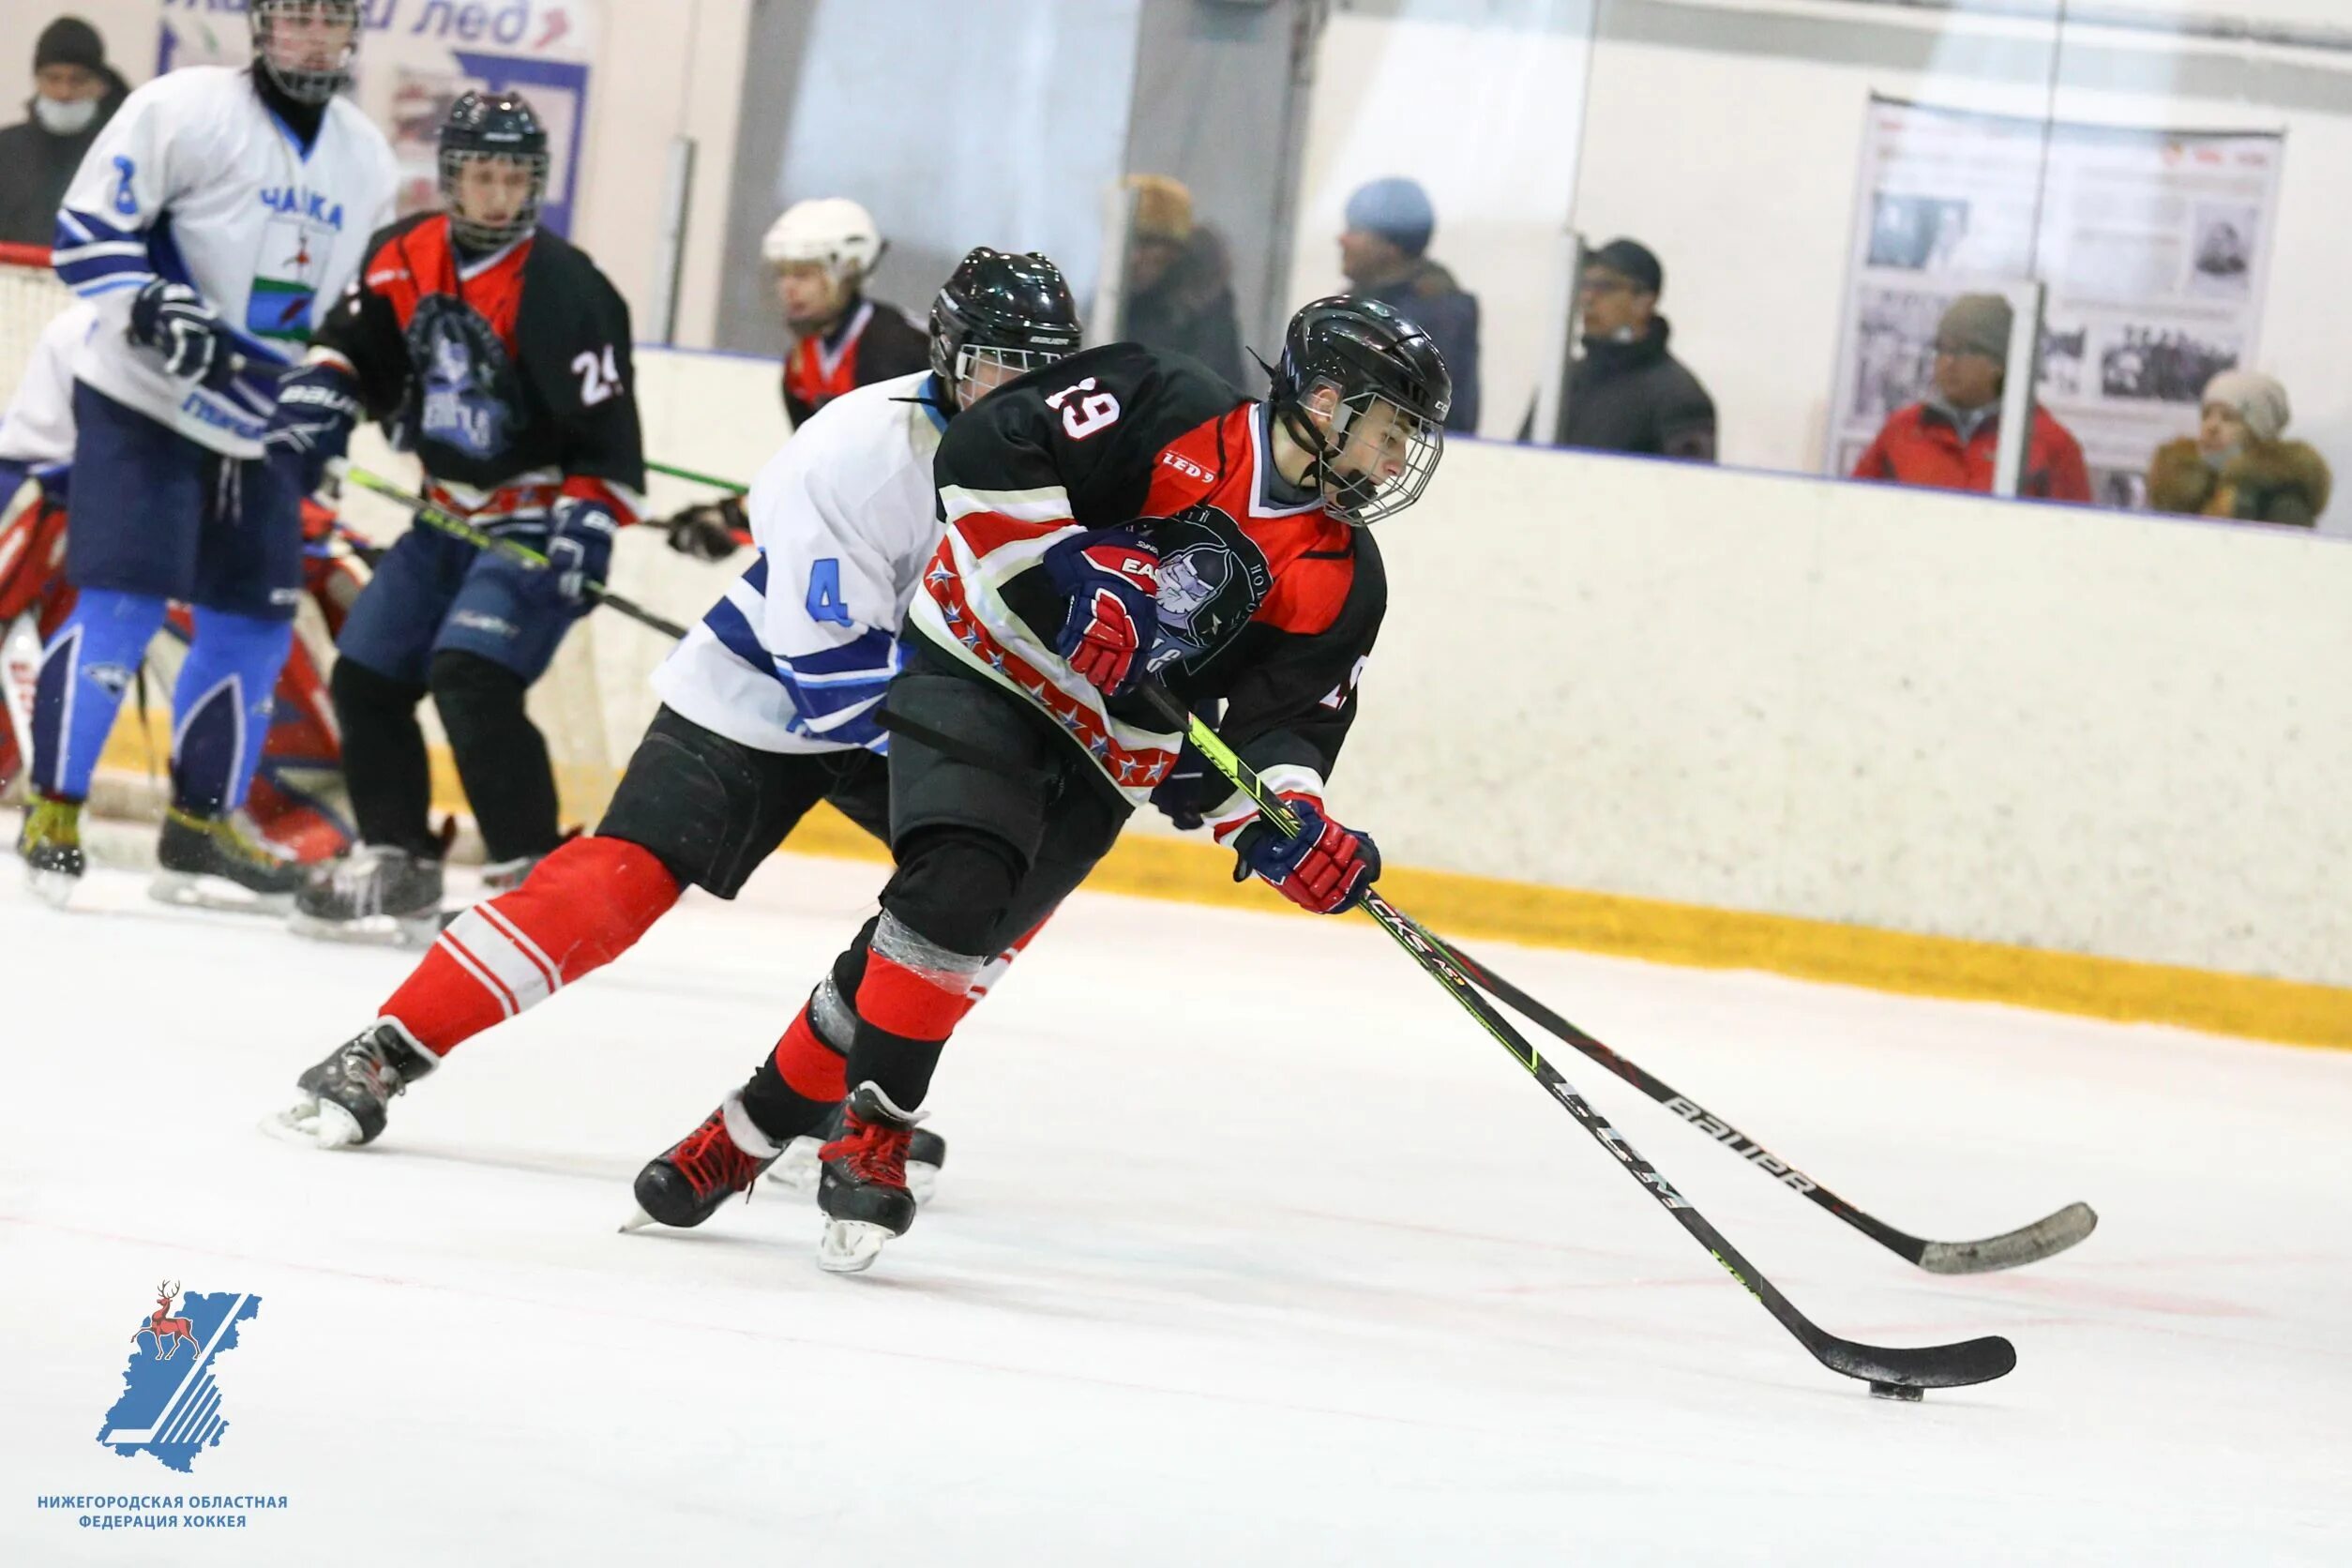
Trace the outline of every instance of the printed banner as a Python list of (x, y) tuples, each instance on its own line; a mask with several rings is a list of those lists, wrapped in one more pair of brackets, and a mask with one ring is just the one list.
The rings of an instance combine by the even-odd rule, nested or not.
[(2146, 468), (2157, 445), (2194, 430), (2201, 389), (2214, 372), (2256, 362), (2262, 295), (2284, 149), (2281, 136), (2256, 132), (2201, 132), (2054, 123), (1874, 98), (1867, 111), (1840, 352), (1825, 456), (1831, 473), (1846, 475), (1889, 415), (1930, 391), (1937, 320), (1954, 296), (2033, 278), (2047, 287), (2037, 398), (2082, 443), (2101, 505), (2144, 506)]
[[(437, 128), (448, 104), (468, 88), (516, 90), (528, 98), (549, 128), (550, 143), (550, 187), (541, 222), (567, 235), (578, 197), (580, 167), (597, 30), (599, 0), (363, 0), (365, 32), (357, 55), (354, 99), (390, 138), (400, 169), (400, 213), (438, 207)], [(157, 73), (189, 65), (246, 66), (252, 59), (244, 0), (160, 0)]]

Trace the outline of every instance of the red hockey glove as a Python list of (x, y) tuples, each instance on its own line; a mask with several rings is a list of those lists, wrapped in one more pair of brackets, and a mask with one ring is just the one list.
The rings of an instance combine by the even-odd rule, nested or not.
[(1296, 837), (1288, 837), (1261, 818), (1245, 825), (1237, 838), (1236, 882), (1257, 874), (1310, 912), (1332, 914), (1353, 909), (1380, 872), (1380, 857), (1371, 837), (1350, 831), (1329, 820), (1315, 802), (1305, 796), (1284, 796), (1300, 827)]
[(1156, 628), (1157, 554), (1130, 529), (1121, 528), (1077, 534), (1052, 547), (1042, 559), (1051, 583), (1069, 600), (1069, 610), (1054, 645), (1077, 673), (1107, 694), (1118, 695), (1144, 673), (1137, 656), (1150, 646)]

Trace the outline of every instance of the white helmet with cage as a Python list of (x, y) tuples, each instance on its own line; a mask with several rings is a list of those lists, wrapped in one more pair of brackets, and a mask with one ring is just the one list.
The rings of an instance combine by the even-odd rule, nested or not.
[(762, 257), (772, 268), (808, 264), (822, 264), (837, 282), (853, 288), (871, 273), (886, 246), (867, 211), (855, 201), (835, 197), (804, 200), (788, 208), (768, 230), (762, 241)]

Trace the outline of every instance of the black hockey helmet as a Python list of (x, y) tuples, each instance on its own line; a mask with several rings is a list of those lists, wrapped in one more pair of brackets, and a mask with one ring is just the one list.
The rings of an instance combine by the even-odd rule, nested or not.
[(933, 301), (929, 323), (930, 360), (933, 370), (951, 393), (959, 391), (971, 373), (974, 358), (983, 354), (1016, 376), (1064, 357), (1081, 347), (1081, 324), (1074, 296), (1057, 265), (1040, 252), (1008, 253), (979, 246), (967, 254)]
[[(324, 105), (349, 83), (363, 25), (360, 0), (251, 0), (248, 8), (255, 70), (264, 74), (289, 97), (301, 104)], [(279, 24), (283, 22), (312, 20), (347, 24), (351, 32), (334, 66), (323, 69), (279, 64), (273, 56), (280, 52)]]
[[(1364, 526), (1402, 510), (1419, 499), (1441, 458), (1444, 422), (1451, 404), (1451, 378), (1429, 335), (1383, 302), (1359, 296), (1335, 294), (1303, 307), (1288, 324), (1280, 364), (1273, 369), (1269, 403), (1290, 435), (1318, 458), (1310, 481), (1323, 484), (1330, 510), (1349, 522)], [(1363, 430), (1380, 445), (1367, 468), (1355, 459), (1349, 473), (1338, 465), (1349, 456), (1351, 430), (1384, 404), (1390, 411), (1379, 430)], [(1327, 432), (1315, 426), (1304, 401), (1317, 388), (1328, 386), (1336, 394)]]
[[(439, 185), (452, 232), (460, 244), (475, 250), (491, 250), (530, 234), (535, 227), (549, 184), (549, 138), (542, 123), (526, 99), (511, 91), (489, 93), (469, 90), (452, 102), (440, 126), (438, 154)], [(521, 164), (529, 170), (532, 183), (528, 199), (510, 219), (496, 223), (467, 216), (459, 203), (463, 170), (471, 161), (502, 159)]]

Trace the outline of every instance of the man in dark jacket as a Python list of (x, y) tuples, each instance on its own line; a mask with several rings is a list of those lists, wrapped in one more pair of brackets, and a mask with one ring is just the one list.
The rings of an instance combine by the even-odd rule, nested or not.
[[(1549, 445), (1712, 462), (1716, 456), (1716, 414), (1711, 398), (1697, 378), (1668, 352), (1670, 324), (1655, 310), (1663, 287), (1663, 267), (1651, 251), (1634, 240), (1621, 237), (1588, 254), (1578, 285), (1583, 353), (1570, 362), (1560, 414)], [(1520, 439), (1528, 440), (1533, 417), (1531, 413)]]
[(35, 58), (35, 91), (25, 122), (0, 130), (0, 243), (49, 247), (55, 234), (58, 209), (86, 151), (128, 95), (128, 83), (105, 63), (102, 40), (89, 23), (65, 16), (51, 23), (38, 38)]
[(1179, 352), (1197, 359), (1237, 388), (1243, 386), (1244, 374), (1235, 301), (1225, 243), (1213, 230), (1195, 224), (1190, 191), (1180, 182), (1167, 176), (1147, 174), (1129, 177), (1137, 196), (1126, 257), (1126, 288), (1120, 338), (1153, 348)]
[(1444, 427), (1450, 430), (1475, 434), (1479, 416), (1478, 303), (1443, 266), (1425, 256), (1435, 227), (1434, 209), (1425, 189), (1410, 178), (1388, 177), (1369, 182), (1351, 194), (1345, 210), (1347, 226), (1339, 238), (1341, 266), (1353, 294), (1385, 303), (1430, 335), (1451, 377), (1454, 398)]

